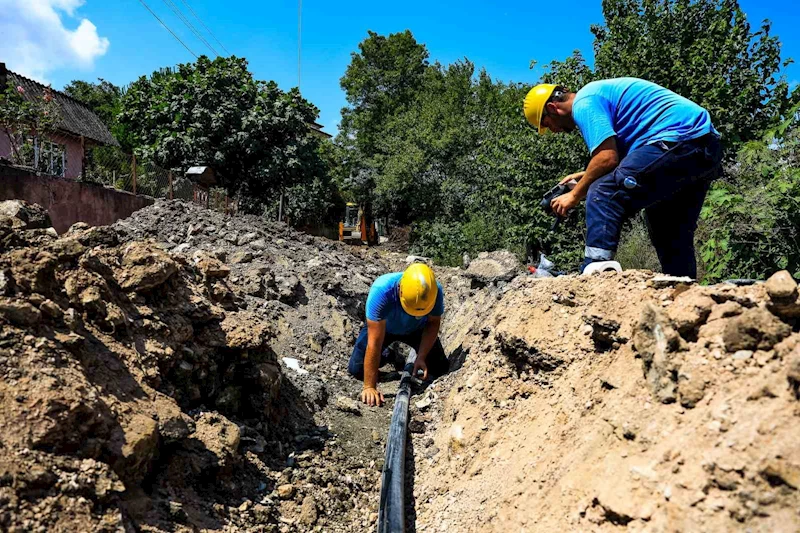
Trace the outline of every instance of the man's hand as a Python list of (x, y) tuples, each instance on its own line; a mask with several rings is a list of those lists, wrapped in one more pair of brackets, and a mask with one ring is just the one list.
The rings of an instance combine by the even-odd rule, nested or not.
[(415, 361), (414, 366), (412, 372), (412, 377), (417, 377), (418, 370), (423, 370), (422, 381), (427, 380), (428, 376), (428, 370), (426, 362), (418, 356)]
[(580, 201), (573, 191), (557, 197), (552, 200), (551, 205), (552, 210), (559, 216), (563, 218), (567, 216), (569, 210), (575, 207)]
[(371, 387), (365, 387), (362, 391), (360, 397), (361, 401), (369, 406), (379, 406), (383, 405), (384, 401), (384, 395), (375, 388)]
[(585, 171), (579, 171), (581, 172), (574, 173), (567, 176), (563, 178), (562, 179), (559, 183), (559, 185), (564, 185), (571, 181), (571, 180), (575, 180), (576, 182), (581, 180), (585, 174)]

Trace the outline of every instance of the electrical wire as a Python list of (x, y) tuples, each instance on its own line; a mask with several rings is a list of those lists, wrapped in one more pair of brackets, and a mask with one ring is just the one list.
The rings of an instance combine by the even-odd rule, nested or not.
[(168, 27), (156, 14), (146, 3), (144, 0), (139, 0), (142, 5), (147, 9), (166, 30), (181, 44), (187, 49), (187, 51), (196, 58), (198, 58), (198, 56)]
[(208, 33), (220, 46), (228, 55), (233, 55), (216, 36), (206, 24), (200, 18), (190, 5), (185, 0), (181, 0), (182, 2), (191, 13), (194, 17), (205, 29)]
[(171, 0), (163, 0), (163, 1), (193, 34), (207, 47), (212, 51), (212, 53), (218, 56), (218, 52), (214, 49), (182, 12), (178, 6)]

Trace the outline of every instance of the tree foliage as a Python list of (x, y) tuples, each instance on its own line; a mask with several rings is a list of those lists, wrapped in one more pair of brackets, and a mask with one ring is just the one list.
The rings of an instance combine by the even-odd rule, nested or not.
[(103, 122), (109, 129), (124, 151), (130, 152), (133, 148), (131, 136), (124, 126), (120, 124), (118, 118), (121, 111), (121, 103), (124, 89), (101, 78), (94, 82), (79, 80), (73, 80), (63, 88), (63, 92), (88, 106)]
[[(520, 105), (530, 84), (501, 83), (465, 59), (446, 65), (429, 62), (428, 50), (408, 32), (386, 36), (371, 33), (362, 42), (341, 82), (349, 104), (343, 111), (342, 129), (334, 144), (342, 165), (337, 171), (350, 199), (370, 199), (378, 214), (397, 224), (411, 224), (413, 249), (447, 264), (459, 264), (462, 254), (505, 247), (522, 253), (526, 244), (546, 250), (564, 269), (576, 266), (582, 253), (582, 213), (578, 213), (555, 234), (548, 231), (552, 221), (539, 209), (540, 196), (562, 176), (584, 168), (589, 156), (578, 134), (539, 136), (525, 122)], [(603, 0), (604, 23), (591, 28), (595, 36), (593, 68), (578, 49), (566, 59), (549, 63), (540, 81), (561, 84), (575, 91), (596, 79), (631, 75), (657, 82), (708, 108), (729, 149), (728, 178), (714, 186), (702, 215), (700, 235), (710, 239), (701, 244), (701, 265), (710, 280), (738, 274), (761, 276), (782, 266), (795, 269), (800, 256), (796, 235), (797, 187), (796, 142), (790, 133), (796, 124), (800, 91), (791, 94), (783, 76), (779, 42), (766, 21), (754, 32), (736, 0)], [(625, 250), (631, 257), (639, 254), (634, 243)], [(644, 243), (643, 232), (627, 232)], [(759, 205), (758, 214), (746, 206)]]
[(193, 165), (209, 165), (215, 168), (220, 185), (249, 199), (248, 208), (260, 211), (259, 205), (275, 196), (276, 191), (312, 180), (326, 171), (319, 153), (319, 140), (309, 133), (309, 124), (317, 118), (317, 109), (305, 100), (296, 88), (284, 93), (275, 82), (256, 81), (248, 70), (246, 59), (218, 57), (212, 61), (203, 56), (193, 63), (182, 64), (174, 69), (164, 69), (133, 82), (122, 98), (119, 121), (129, 131), (138, 150), (164, 167), (184, 170)]
[(760, 138), (764, 130), (780, 120), (792, 106), (788, 83), (780, 74), (782, 65), (780, 40), (772, 34), (769, 21), (765, 21), (754, 32), (737, 0), (603, 0), (604, 24), (591, 26), (594, 36), (595, 78), (634, 76), (658, 83), (694, 101), (708, 110), (726, 145), (733, 146)]

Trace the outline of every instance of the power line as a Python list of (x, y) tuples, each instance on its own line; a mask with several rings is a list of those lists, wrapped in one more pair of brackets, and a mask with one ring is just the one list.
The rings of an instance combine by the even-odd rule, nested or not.
[(179, 42), (188, 50), (195, 58), (199, 58), (176, 34), (162, 21), (150, 7), (146, 4), (144, 0), (139, 0), (142, 5), (147, 9), (166, 30)]
[(220, 46), (228, 55), (233, 55), (216, 36), (206, 24), (200, 18), (189, 4), (185, 0), (181, 0), (183, 4), (187, 7), (196, 20), (203, 26), (208, 33)]
[(177, 5), (171, 0), (163, 0), (163, 1), (187, 27), (192, 33), (212, 51), (212, 53), (218, 56), (218, 53), (199, 32), (183, 13)]

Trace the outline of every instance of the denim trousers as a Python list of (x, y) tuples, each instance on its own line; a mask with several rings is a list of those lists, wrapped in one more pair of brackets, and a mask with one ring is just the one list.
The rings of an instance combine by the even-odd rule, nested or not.
[(694, 237), (700, 212), (711, 182), (720, 175), (722, 152), (720, 140), (716, 135), (709, 134), (697, 139), (674, 143), (659, 142), (638, 148), (627, 154), (613, 171), (592, 183), (589, 188), (586, 201), (586, 220), (587, 228), (585, 256), (581, 271), (591, 262), (612, 260), (617, 250), (623, 223), (644, 208), (649, 235), (665, 274), (696, 278), (697, 272), (694, 244)]
[[(363, 379), (364, 365), (368, 341), (368, 331), (366, 325), (361, 329), (348, 364), (348, 372), (353, 376), (359, 379)], [(425, 360), (428, 367), (429, 380), (446, 374), (449, 369), (449, 363), (439, 339), (437, 338)], [(381, 348), (381, 358), (380, 367), (391, 361), (384, 357), (384, 349), (388, 347), (395, 342), (401, 342), (418, 351), (422, 336), (423, 328), (405, 335), (385, 334), (383, 344)]]

